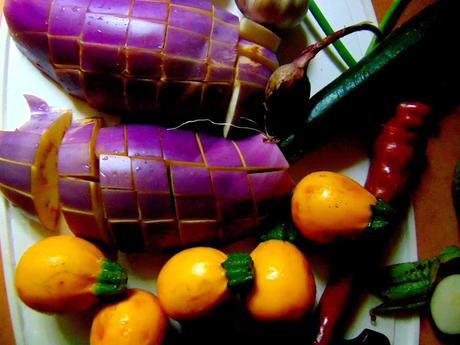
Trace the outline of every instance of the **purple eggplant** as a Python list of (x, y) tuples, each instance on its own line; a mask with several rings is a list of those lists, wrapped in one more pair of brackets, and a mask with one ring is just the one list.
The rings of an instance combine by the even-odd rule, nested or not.
[(127, 125), (102, 128), (97, 137), (96, 154), (99, 158), (99, 181), (102, 193), (104, 211), (112, 233), (119, 247), (126, 251), (143, 250), (147, 247), (165, 247), (185, 246), (200, 242), (220, 240), (225, 241), (242, 234), (260, 223), (261, 219), (267, 216), (277, 199), (285, 197), (291, 189), (292, 182), (287, 173), (288, 163), (275, 144), (268, 142), (261, 134), (236, 141), (183, 130), (169, 130), (151, 125)]
[[(53, 200), (56, 214), (62, 214), (70, 229), (78, 236), (114, 244), (122, 251), (131, 252), (171, 248), (205, 242), (225, 242), (239, 238), (258, 225), (270, 214), (279, 201), (288, 195), (292, 187), (292, 181), (287, 172), (288, 164), (277, 145), (260, 134), (237, 140), (228, 140), (221, 137), (184, 130), (170, 130), (153, 125), (123, 125), (101, 128), (101, 120), (93, 119), (73, 122), (68, 129), (58, 132), (50, 129), (54, 122), (70, 124), (69, 111), (50, 124), (49, 118), (56, 118), (54, 109), (43, 105), (41, 113), (16, 132), (0, 132), (0, 187), (8, 198), (27, 211), (37, 214), (29, 205), (10, 196), (12, 192), (30, 199), (32, 204), (38, 198), (43, 202)], [(53, 181), (46, 184), (55, 195), (36, 195), (30, 188), (34, 169), (40, 171), (44, 181)], [(50, 163), (41, 169), (41, 162), (50, 159), (40, 145), (56, 140)], [(30, 139), (29, 130), (35, 135)], [(33, 132), (33, 128), (39, 128), (39, 132)], [(40, 151), (35, 152), (37, 142)], [(45, 185), (39, 190), (44, 192)]]
[(57, 170), (59, 175), (59, 195), (61, 206), (61, 211), (68, 226), (76, 236), (104, 242), (109, 245), (113, 244), (113, 240), (109, 232), (102, 208), (100, 187), (98, 182), (99, 176), (98, 162), (94, 153), (97, 134), (102, 125), (102, 119), (93, 118), (72, 123), (70, 127), (65, 134), (58, 152)]
[(26, 99), (30, 109), (31, 119), (15, 131), (0, 131), (0, 190), (13, 204), (34, 216), (47, 228), (51, 230), (57, 229), (60, 212), (58, 189), (58, 177), (55, 167), (57, 159), (57, 152), (63, 136), (71, 121), (71, 112), (67, 110), (49, 107), (44, 101), (36, 97), (27, 95)]
[[(4, 12), (10, 31), (20, 50), (42, 71), (72, 95), (85, 100), (96, 109), (124, 116), (127, 122), (148, 122), (176, 126), (195, 119), (207, 119), (219, 123), (228, 123), (224, 131), (227, 136), (236, 125), (248, 126), (247, 118), (262, 124), (264, 90), (270, 74), (279, 65), (275, 53), (280, 39), (268, 30), (248, 20), (240, 20), (232, 14), (203, 0), (6, 0)], [(257, 68), (245, 68), (240, 62), (241, 56), (250, 59), (243, 64), (253, 63)]]

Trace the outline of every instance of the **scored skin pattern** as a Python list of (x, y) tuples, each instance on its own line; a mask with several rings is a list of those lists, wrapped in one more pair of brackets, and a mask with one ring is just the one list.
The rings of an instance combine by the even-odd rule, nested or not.
[(37, 169), (36, 162), (36, 153), (42, 135), (48, 128), (62, 113), (62, 109), (49, 107), (45, 102), (33, 96), (27, 95), (26, 98), (30, 111), (31, 117), (29, 121), (14, 131), (0, 131), (0, 190), (13, 204), (20, 205), (28, 213), (33, 216), (38, 217), (37, 211), (34, 202), (32, 192), (31, 178), (33, 174), (32, 170)]
[(128, 252), (169, 248), (211, 241), (227, 241), (240, 237), (260, 222), (279, 199), (286, 196), (292, 188), (292, 182), (287, 172), (288, 164), (276, 145), (268, 142), (260, 135), (236, 142), (208, 135), (178, 130), (170, 131), (154, 126), (131, 125), (102, 128), (97, 138), (96, 153), (99, 157), (100, 181), (104, 210), (111, 231), (120, 250)]
[[(259, 135), (233, 141), (221, 137), (181, 130), (170, 130), (150, 125), (126, 125), (101, 128), (103, 120), (95, 118), (79, 120), (71, 123), (71, 111), (51, 107), (36, 97), (26, 95), (31, 111), (31, 119), (15, 131), (0, 131), (0, 189), (11, 202), (25, 211), (42, 219), (35, 206), (37, 193), (43, 196), (40, 205), (56, 202), (56, 211), (60, 211), (72, 231), (78, 236), (117, 246), (121, 251), (128, 252), (163, 249), (208, 242), (226, 242), (243, 236), (267, 217), (280, 200), (288, 197), (293, 185), (287, 171), (288, 163), (276, 144)], [(47, 169), (41, 169), (48, 152), (41, 149), (48, 147), (51, 133), (60, 141), (55, 143), (57, 163), (53, 159)], [(32, 180), (34, 168), (40, 172), (40, 181)], [(42, 187), (34, 192), (31, 186), (34, 182)], [(47, 187), (56, 192), (56, 196), (44, 192)]]
[(99, 174), (98, 163), (94, 153), (96, 136), (102, 125), (102, 119), (93, 118), (74, 122), (64, 135), (62, 143), (59, 149), (57, 167), (59, 178), (58, 184), (61, 207), (61, 211), (68, 226), (76, 236), (104, 242), (109, 245), (113, 245), (113, 240), (108, 230), (101, 206), (100, 187), (98, 182)]
[[(239, 38), (239, 19), (231, 13), (212, 5), (210, 1), (160, 0), (53, 0), (46, 1), (27, 0), (7, 0), (4, 13), (12, 33), (22, 52), (44, 72), (64, 87), (67, 92), (86, 101), (96, 109), (123, 114), (129, 114), (129, 119), (175, 125), (197, 118), (208, 118), (220, 123), (226, 121), (227, 110), (235, 83), (242, 83), (242, 91), (237, 108), (236, 125), (242, 116), (261, 122), (263, 111), (263, 93), (268, 78), (272, 71), (267, 65), (278, 65), (276, 54), (263, 47)], [(242, 64), (240, 60), (242, 51), (249, 51), (260, 56), (259, 62), (246, 58)]]

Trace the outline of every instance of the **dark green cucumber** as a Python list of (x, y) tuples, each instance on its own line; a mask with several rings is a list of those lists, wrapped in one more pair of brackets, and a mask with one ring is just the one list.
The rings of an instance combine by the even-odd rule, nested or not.
[(395, 105), (403, 101), (421, 101), (437, 107), (445, 106), (449, 100), (456, 99), (460, 69), (460, 51), (454, 47), (460, 33), (458, 23), (458, 13), (460, 13), (460, 0), (438, 0), (387, 36), (373, 51), (311, 98), (303, 127), (293, 130), (292, 134), (280, 142), (280, 147), (292, 163), (302, 156), (303, 152), (342, 131), (355, 129), (362, 133), (375, 134), (379, 127), (393, 112)]

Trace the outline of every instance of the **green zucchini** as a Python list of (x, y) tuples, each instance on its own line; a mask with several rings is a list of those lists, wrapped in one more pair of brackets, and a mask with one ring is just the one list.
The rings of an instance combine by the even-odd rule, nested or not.
[(383, 300), (383, 303), (371, 309), (371, 315), (382, 314), (399, 310), (410, 310), (415, 309), (424, 305), (428, 302), (434, 287), (440, 279), (447, 275), (459, 273), (460, 248), (454, 245), (443, 249), (437, 256), (413, 262), (408, 262), (391, 265), (378, 270), (371, 275), (368, 283), (372, 292)]
[(455, 99), (455, 93), (458, 89), (460, 53), (458, 49), (450, 46), (459, 35), (458, 18), (460, 11), (460, 0), (438, 0), (391, 33), (368, 55), (357, 64), (342, 74), (311, 98), (303, 125), (287, 137), (282, 139), (279, 144), (288, 159), (293, 162), (302, 156), (303, 152), (341, 131), (355, 129), (362, 133), (375, 134), (379, 127), (394, 110), (395, 105), (403, 101), (422, 101), (439, 108), (448, 105), (449, 100)]

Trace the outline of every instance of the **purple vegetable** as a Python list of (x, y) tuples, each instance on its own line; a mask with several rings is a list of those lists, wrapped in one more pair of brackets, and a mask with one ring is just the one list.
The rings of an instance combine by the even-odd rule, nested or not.
[(78, 177), (83, 177), (89, 179), (97, 177), (98, 169), (95, 155), (94, 154), (94, 142), (97, 134), (102, 125), (102, 119), (89, 119), (77, 122), (74, 122), (66, 132), (63, 138), (62, 143), (59, 149), (58, 172), (60, 175)]
[[(127, 116), (130, 122), (139, 120), (176, 126), (195, 119), (208, 119), (219, 123), (226, 122), (233, 125), (249, 125), (240, 115), (260, 123), (264, 110), (263, 104), (264, 90), (270, 74), (279, 65), (274, 51), (279, 41), (276, 35), (246, 20), (240, 31), (240, 23), (237, 17), (213, 5), (210, 1), (142, 0), (6, 0), (4, 12), (12, 35), (21, 51), (42, 71), (59, 84), (69, 93), (85, 100), (96, 109)], [(242, 57), (246, 57), (245, 65), (252, 63), (258, 66), (247, 73), (240, 63)], [(224, 133), (228, 135), (233, 126), (227, 126)]]
[(243, 235), (268, 215), (278, 199), (286, 196), (291, 188), (292, 182), (287, 173), (288, 164), (276, 145), (266, 140), (261, 134), (242, 140), (232, 141), (208, 135), (180, 130), (168, 130), (150, 125), (127, 125), (102, 128), (97, 138), (96, 152), (99, 157), (100, 177), (104, 211), (118, 247), (124, 251), (139, 251), (162, 247), (187, 246), (198, 242), (225, 241)]
[(37, 218), (47, 228), (53, 230), (57, 228), (59, 219), (59, 204), (57, 174), (55, 167), (57, 158), (57, 151), (65, 131), (71, 123), (71, 113), (66, 110), (50, 107), (43, 101), (33, 96), (25, 96), (30, 108), (31, 119), (15, 131), (0, 131), (0, 189), (11, 202)]
[[(178, 247), (204, 242), (226, 241), (243, 236), (268, 216), (279, 200), (286, 197), (291, 190), (292, 182), (287, 172), (288, 164), (277, 145), (260, 135), (233, 141), (221, 137), (181, 130), (169, 130), (152, 125), (125, 125), (101, 128), (101, 120), (90, 119), (72, 123), (69, 128), (70, 114), (63, 115), (43, 102), (39, 113), (33, 115), (33, 119), (16, 132), (0, 132), (0, 187), (7, 197), (26, 211), (37, 214), (34, 204), (38, 198), (44, 203), (52, 200), (55, 215), (62, 214), (70, 229), (78, 236), (113, 244), (125, 252), (130, 252)], [(43, 161), (50, 159), (40, 147), (52, 140), (51, 161), (41, 168)], [(62, 131), (50, 130), (54, 123), (63, 123), (64, 119), (67, 125)], [(33, 183), (43, 183), (38, 190), (44, 195), (35, 193)], [(40, 182), (34, 182), (34, 170), (40, 171)], [(46, 194), (44, 188), (49, 188), (54, 195)]]
[(98, 162), (95, 153), (95, 146), (96, 136), (102, 124), (101, 119), (89, 119), (78, 122), (74, 122), (67, 131), (58, 152), (57, 170), (59, 175), (59, 195), (61, 206), (61, 211), (68, 226), (74, 234), (80, 237), (101, 241), (113, 245), (113, 240), (110, 235), (101, 205), (101, 196), (100, 187), (98, 182), (99, 174)]

